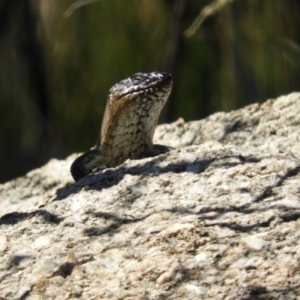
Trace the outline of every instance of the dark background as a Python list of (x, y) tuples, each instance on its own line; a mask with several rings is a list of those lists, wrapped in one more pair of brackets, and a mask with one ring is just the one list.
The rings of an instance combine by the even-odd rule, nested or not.
[(184, 34), (205, 6), (214, 2), (205, 0), (98, 0), (72, 10), (81, 1), (67, 0), (0, 0), (0, 146), (0, 183), (18, 176), (45, 163), (52, 157), (63, 158), (74, 152), (86, 151), (94, 144), (99, 130), (108, 90), (113, 84), (139, 71), (166, 71), (173, 74), (174, 86), (171, 98), (161, 117), (161, 122), (171, 122), (182, 116), (186, 121), (203, 118), (214, 112), (231, 110), (256, 102), (262, 102), (270, 98), (300, 90), (300, 0), (236, 0), (229, 3), (214, 14), (206, 18), (195, 34), (188, 38)]

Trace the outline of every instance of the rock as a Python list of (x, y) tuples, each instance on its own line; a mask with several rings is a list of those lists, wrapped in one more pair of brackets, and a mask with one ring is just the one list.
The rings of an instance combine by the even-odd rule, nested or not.
[(226, 144), (236, 145), (241, 150), (253, 153), (264, 151), (271, 153), (285, 152), (292, 153), (299, 157), (300, 155), (300, 141), (299, 137), (300, 131), (300, 119), (298, 116), (300, 101), (300, 93), (292, 93), (292, 94), (267, 101), (261, 104), (257, 103), (238, 110), (227, 113), (223, 112), (216, 113), (203, 120), (185, 123), (181, 118), (175, 123), (158, 126), (154, 138), (156, 143), (166, 144), (177, 148), (182, 147), (201, 144), (207, 141), (217, 141)]
[(121, 166), (90, 175), (77, 183), (73, 182), (69, 173), (69, 168), (75, 154), (64, 161), (52, 160), (45, 166), (17, 179), (0, 186), (1, 212), (0, 257), (0, 299), (134, 299), (298, 299), (300, 295), (298, 266), (300, 261), (300, 198), (299, 122), (297, 116), (300, 111), (300, 93), (294, 93), (262, 104), (254, 104), (233, 112), (215, 114), (204, 120), (186, 123), (180, 120), (172, 124), (158, 126), (155, 137), (156, 142), (182, 148), (157, 157), (124, 162)]

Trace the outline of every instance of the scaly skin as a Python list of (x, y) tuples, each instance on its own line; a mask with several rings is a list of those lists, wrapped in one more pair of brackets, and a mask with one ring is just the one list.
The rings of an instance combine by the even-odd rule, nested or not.
[(155, 128), (156, 128), (159, 115), (170, 94), (172, 87), (172, 76), (166, 73), (152, 72), (150, 73), (137, 73), (126, 79), (121, 81), (113, 86), (109, 91), (106, 108), (103, 119), (99, 138), (96, 147), (80, 156), (74, 161), (71, 167), (71, 173), (75, 181), (77, 181), (90, 173), (97, 168), (114, 167), (119, 165), (128, 159), (138, 159), (157, 155), (169, 151), (170, 147), (159, 145), (153, 145), (152, 141)]

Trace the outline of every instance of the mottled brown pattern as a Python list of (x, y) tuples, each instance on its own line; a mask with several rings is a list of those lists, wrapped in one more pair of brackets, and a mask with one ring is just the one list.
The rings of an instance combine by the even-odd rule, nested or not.
[(109, 91), (107, 102), (98, 142), (95, 148), (83, 154), (74, 161), (71, 167), (71, 173), (75, 181), (76, 181), (90, 173), (97, 168), (114, 167), (122, 163), (127, 159), (133, 159), (144, 158), (168, 151), (169, 147), (158, 145), (153, 145), (152, 139), (159, 115), (172, 89), (172, 76), (166, 73), (154, 72), (149, 73), (137, 73), (126, 79), (121, 81), (113, 86)]

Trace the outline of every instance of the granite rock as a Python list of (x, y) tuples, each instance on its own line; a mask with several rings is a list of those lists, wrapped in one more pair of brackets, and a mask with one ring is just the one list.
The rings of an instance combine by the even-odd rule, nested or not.
[(292, 153), (300, 158), (300, 119), (297, 112), (300, 112), (300, 93), (293, 93), (286, 96), (282, 96), (276, 99), (272, 99), (262, 103), (253, 104), (241, 109), (229, 112), (222, 112), (216, 113), (203, 120), (184, 123), (183, 118), (174, 123), (158, 126), (154, 138), (155, 142), (166, 144), (177, 148), (192, 145), (198, 145), (208, 141), (217, 141), (223, 144), (228, 144), (235, 145), (241, 150), (253, 153), (264, 151), (271, 153), (285, 152)]
[(1, 211), (0, 216), (0, 299), (202, 299), (300, 299), (299, 275), (300, 251), (300, 183), (299, 122), (297, 116), (300, 111), (300, 93), (294, 93), (262, 104), (254, 104), (239, 110), (226, 113), (217, 113), (203, 120), (185, 123), (182, 119), (172, 124), (158, 126), (155, 136), (155, 142), (180, 148), (169, 153), (147, 159), (127, 161), (121, 166), (90, 175), (74, 184), (68, 169), (76, 154), (62, 161), (53, 159), (46, 165), (23, 176), (0, 186)]

